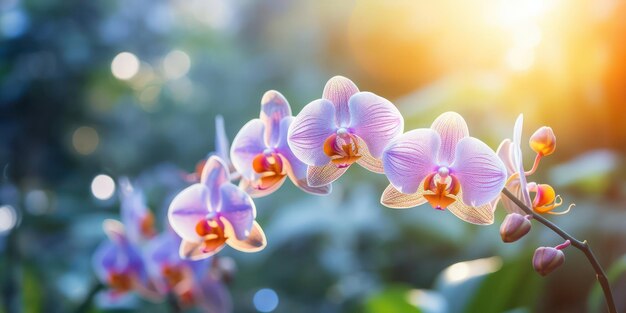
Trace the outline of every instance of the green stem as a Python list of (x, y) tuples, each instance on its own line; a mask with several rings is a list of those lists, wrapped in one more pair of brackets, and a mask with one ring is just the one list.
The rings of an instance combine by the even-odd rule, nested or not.
[(617, 313), (617, 311), (609, 282), (603, 269), (599, 263), (595, 255), (586, 241), (581, 241), (573, 237), (539, 214), (536, 213), (508, 190), (507, 188), (503, 188), (502, 193), (512, 201), (527, 214), (532, 216), (536, 220), (552, 230), (564, 239), (569, 240), (573, 246), (583, 252), (593, 267), (598, 281), (602, 288), (605, 297), (608, 310), (611, 313)]
[(92, 303), (95, 296), (98, 292), (104, 288), (104, 285), (99, 282), (93, 286), (81, 304), (76, 308), (75, 313), (80, 313), (87, 312), (91, 306)]

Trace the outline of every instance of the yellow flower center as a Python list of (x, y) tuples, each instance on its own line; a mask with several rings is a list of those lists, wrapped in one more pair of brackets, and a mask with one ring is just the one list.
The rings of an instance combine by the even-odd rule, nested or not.
[(349, 166), (358, 160), (361, 156), (359, 152), (359, 147), (358, 140), (356, 136), (347, 132), (344, 128), (340, 128), (335, 135), (334, 133), (326, 139), (323, 146), (324, 152), (330, 158), (332, 163), (336, 165), (337, 167), (342, 168)]

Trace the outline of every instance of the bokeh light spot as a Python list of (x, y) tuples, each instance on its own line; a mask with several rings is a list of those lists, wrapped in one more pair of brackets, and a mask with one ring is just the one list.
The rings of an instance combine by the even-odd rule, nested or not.
[(110, 199), (113, 195), (115, 191), (115, 183), (113, 179), (108, 175), (100, 174), (95, 177), (92, 181), (91, 186), (91, 191), (94, 196), (95, 197), (100, 200), (106, 200)]
[(131, 78), (137, 74), (139, 70), (140, 64), (139, 59), (133, 54), (129, 52), (122, 52), (117, 55), (113, 60), (111, 66), (111, 70), (113, 75), (117, 78), (121, 80), (127, 80)]
[(99, 136), (96, 130), (90, 127), (83, 126), (76, 129), (73, 134), (72, 139), (72, 143), (75, 150), (79, 153), (84, 155), (88, 155), (94, 152), (99, 144)]
[(48, 196), (45, 191), (36, 189), (28, 192), (25, 197), (25, 207), (28, 212), (34, 215), (41, 215), (47, 212), (49, 208), (49, 200)]
[(15, 210), (12, 206), (8, 205), (2, 205), (0, 208), (0, 233), (4, 233), (10, 231), (16, 226), (17, 222), (17, 214)]
[(257, 311), (262, 312), (270, 312), (274, 311), (277, 307), (279, 303), (279, 299), (277, 293), (273, 289), (265, 288), (257, 291), (253, 298), (253, 304)]
[(174, 50), (167, 54), (163, 60), (163, 68), (164, 74), (167, 78), (172, 79), (177, 79), (182, 77), (187, 74), (190, 68), (191, 62), (190, 58), (187, 53), (179, 50)]

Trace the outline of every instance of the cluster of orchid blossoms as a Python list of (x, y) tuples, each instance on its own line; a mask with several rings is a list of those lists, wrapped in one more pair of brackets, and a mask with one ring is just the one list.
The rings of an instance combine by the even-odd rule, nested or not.
[(206, 312), (226, 313), (233, 311), (230, 295), (223, 282), (230, 280), (235, 266), (229, 258), (210, 258), (197, 262), (181, 259), (178, 252), (181, 240), (170, 228), (160, 234), (156, 232), (154, 216), (148, 208), (141, 190), (133, 188), (128, 179), (123, 178), (119, 180), (120, 187), (121, 221), (110, 219), (104, 220), (103, 227), (108, 238), (96, 250), (92, 259), (95, 272), (101, 283), (109, 288), (104, 294), (107, 303), (115, 303), (130, 292), (135, 292), (144, 298), (154, 302), (161, 302), (168, 299), (178, 308), (197, 307)]
[[(447, 210), (462, 220), (473, 224), (486, 225), (494, 223), (494, 212), (504, 186), (508, 188), (537, 213), (563, 214), (553, 212), (563, 202), (550, 185), (527, 183), (526, 177), (535, 171), (541, 158), (554, 152), (555, 138), (550, 128), (543, 127), (532, 136), (530, 143), (537, 156), (531, 171), (524, 171), (520, 146), (522, 117), (518, 118), (512, 140), (504, 140), (496, 152), (480, 140), (469, 135), (468, 127), (462, 116), (453, 112), (442, 113), (429, 127), (404, 132), (404, 120), (397, 108), (388, 100), (373, 93), (360, 91), (352, 81), (337, 75), (328, 81), (320, 98), (309, 103), (294, 117), (288, 102), (278, 91), (268, 91), (262, 96), (260, 117), (245, 124), (233, 140), (229, 156), (224, 153), (211, 156), (200, 168), (199, 181), (180, 192), (171, 203), (168, 213), (170, 225), (182, 239), (179, 252), (182, 259), (200, 260), (210, 257), (227, 245), (244, 252), (254, 252), (265, 248), (267, 240), (259, 224), (255, 221), (256, 209), (252, 198), (265, 196), (277, 190), (288, 177), (300, 189), (316, 195), (325, 195), (331, 192), (331, 184), (340, 177), (355, 163), (372, 172), (386, 175), (390, 183), (381, 196), (381, 204), (391, 208), (409, 208), (428, 203), (437, 210)], [(509, 214), (502, 225), (502, 237), (505, 242), (516, 241), (530, 230), (530, 219), (508, 199), (502, 198), (502, 203)], [(562, 249), (566, 244), (552, 248), (538, 248), (533, 261), (534, 268), (544, 276), (563, 262)], [(531, 202), (530, 193), (536, 194)]]

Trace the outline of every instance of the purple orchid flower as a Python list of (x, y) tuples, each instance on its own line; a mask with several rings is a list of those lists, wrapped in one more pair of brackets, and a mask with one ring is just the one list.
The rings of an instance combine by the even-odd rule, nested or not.
[(168, 230), (150, 241), (146, 247), (146, 260), (148, 271), (159, 288), (162, 294), (173, 293), (176, 297), (180, 306), (184, 308), (195, 306), (203, 308), (208, 312), (227, 313), (232, 311), (232, 303), (229, 292), (219, 278), (209, 272), (213, 258), (207, 258), (200, 261), (182, 260), (179, 255), (179, 247), (182, 240), (172, 230)]
[[(521, 142), (523, 123), (523, 116), (521, 113), (516, 120), (514, 127), (513, 140), (507, 139), (503, 140), (497, 150), (497, 154), (504, 163), (507, 173), (507, 179), (505, 186), (527, 206), (532, 207), (530, 195), (527, 187), (527, 182), (523, 162), (521, 146)], [(516, 204), (506, 197), (497, 198), (493, 203), (494, 208), (497, 204), (500, 199), (505, 209), (508, 213), (516, 213), (526, 215)]]
[(381, 203), (386, 206), (394, 208), (408, 208), (428, 202), (435, 208), (441, 210), (447, 209), (464, 221), (475, 224), (492, 224), (494, 219), (494, 207), (491, 202), (498, 197), (506, 181), (506, 168), (493, 150), (480, 140), (470, 137), (466, 121), (456, 112), (447, 112), (438, 117), (429, 129), (418, 129), (407, 132), (390, 143), (383, 153), (384, 170), (391, 184), (383, 193)]
[(267, 195), (275, 191), (281, 186), (288, 176), (295, 185), (306, 192), (323, 195), (330, 193), (330, 185), (313, 187), (307, 183), (307, 166), (293, 154), (287, 142), (287, 132), (294, 119), (291, 113), (290, 105), (283, 95), (277, 91), (269, 90), (263, 96), (261, 102), (261, 111), (259, 119), (253, 119), (243, 126), (233, 141), (231, 156), (235, 169), (242, 175), (241, 186), (249, 194), (253, 197), (259, 197)]
[(145, 197), (142, 191), (133, 187), (128, 178), (124, 177), (119, 179), (120, 191), (121, 219), (125, 227), (126, 233), (132, 242), (140, 242), (152, 238), (156, 233), (154, 216), (147, 206)]
[(227, 244), (238, 250), (246, 252), (255, 252), (263, 249), (266, 244), (266, 238), (259, 224), (255, 221), (256, 213), (255, 205), (249, 195), (230, 182), (228, 167), (218, 156), (211, 156), (205, 164), (199, 183), (191, 185), (179, 193), (172, 202), (168, 211), (169, 222), (173, 229), (183, 240), (180, 247), (180, 256), (185, 259), (198, 260), (206, 258), (218, 252)]
[(131, 291), (136, 291), (145, 298), (156, 301), (160, 299), (160, 296), (153, 285), (150, 280), (139, 248), (133, 244), (125, 232), (123, 224), (118, 221), (109, 219), (104, 221), (103, 226), (104, 230), (108, 237), (108, 240), (103, 242), (97, 249), (93, 256), (92, 263), (96, 274), (99, 280), (110, 288), (110, 294), (113, 298)]
[(381, 97), (369, 92), (360, 92), (355, 84), (350, 80), (341, 76), (335, 76), (328, 81), (323, 92), (322, 99), (315, 100), (304, 107), (294, 120), (288, 130), (288, 143), (295, 156), (308, 165), (307, 179), (310, 186), (318, 186), (330, 184), (341, 176), (351, 164), (356, 163), (373, 172), (383, 173), (383, 166), (380, 160), (384, 147), (393, 139), (403, 133), (404, 123), (402, 115), (392, 103)]

